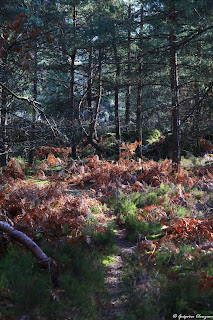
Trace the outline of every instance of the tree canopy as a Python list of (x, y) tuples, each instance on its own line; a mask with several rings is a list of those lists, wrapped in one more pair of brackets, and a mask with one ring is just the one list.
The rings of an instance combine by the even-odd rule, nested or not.
[[(111, 132), (116, 134), (117, 146), (124, 136), (134, 136), (135, 140), (141, 140), (145, 146), (149, 130), (157, 129), (162, 133), (173, 131), (173, 139), (178, 134), (178, 143), (173, 141), (173, 151), (181, 145), (183, 151), (189, 143), (193, 153), (197, 151), (197, 141), (212, 134), (211, 129), (212, 100), (211, 96), (212, 80), (212, 62), (211, 41), (213, 24), (209, 1), (179, 1), (178, 5), (171, 1), (26, 1), (20, 1), (3, 2), (1, 6), (0, 45), (1, 73), (1, 146), (2, 154), (11, 154), (25, 150), (28, 154), (32, 148), (50, 144), (72, 146), (74, 158), (76, 154), (76, 147), (84, 136), (94, 146), (104, 150), (97, 139), (105, 133)], [(33, 103), (19, 99), (20, 96), (37, 101)], [(174, 107), (178, 110), (176, 127), (174, 120)]]

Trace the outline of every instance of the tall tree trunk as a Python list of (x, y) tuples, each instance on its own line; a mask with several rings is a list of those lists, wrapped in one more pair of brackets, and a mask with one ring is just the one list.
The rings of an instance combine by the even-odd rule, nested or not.
[[(131, 86), (130, 78), (131, 76), (131, 40), (131, 36), (130, 27), (128, 30), (128, 63), (127, 67), (128, 77), (128, 83), (126, 95), (126, 100), (125, 117), (125, 125), (127, 132), (128, 130), (128, 129), (130, 118), (130, 104)], [(129, 4), (128, 9), (128, 19), (130, 19), (131, 15), (131, 4)]]
[[(143, 85), (142, 78), (142, 60), (143, 40), (143, 1), (141, 1), (141, 8), (140, 25), (139, 42), (138, 67), (138, 76), (137, 95), (136, 115), (136, 137), (137, 141), (141, 141), (142, 142), (142, 123), (141, 124), (142, 119), (141, 115), (142, 111), (142, 83)], [(141, 142), (141, 147), (140, 145), (137, 149), (137, 155), (140, 157), (142, 157), (142, 144)]]
[[(201, 137), (200, 123), (201, 121), (201, 108), (202, 106), (201, 103), (195, 111), (194, 120), (195, 134), (196, 138), (197, 150), (198, 154), (200, 154), (200, 144), (199, 140)], [(201, 59), (202, 43), (201, 39), (198, 39), (197, 42), (197, 54), (199, 61), (199, 65), (198, 70), (199, 74), (202, 74), (201, 67)], [(195, 103), (198, 103), (199, 99), (200, 92), (199, 85), (196, 81), (195, 84), (195, 94), (196, 96)]]
[[(6, 91), (2, 86), (1, 91), (1, 101), (0, 99), (1, 107), (1, 118), (0, 137), (0, 163), (1, 167), (3, 167), (7, 165), (7, 132), (6, 128), (7, 118), (7, 93)], [(5, 55), (2, 59), (2, 64), (0, 72), (1, 82), (2, 80), (3, 84), (7, 85), (7, 55)]]
[(116, 75), (114, 91), (115, 103), (115, 118), (116, 136), (116, 140), (119, 142), (121, 139), (120, 126), (119, 109), (119, 85), (120, 69), (120, 65), (118, 57), (116, 42), (115, 37), (113, 40), (113, 46), (114, 54), (116, 69)]
[(98, 115), (100, 107), (100, 105), (102, 94), (102, 50), (100, 46), (99, 51), (99, 55), (98, 60), (99, 58), (98, 71), (98, 97), (92, 121), (90, 131), (90, 140), (93, 140), (94, 136), (95, 136), (97, 140), (97, 136), (96, 127), (97, 123)]
[(93, 63), (92, 59), (93, 49), (94, 48), (90, 47), (89, 50), (88, 70), (88, 77), (87, 92), (88, 90), (87, 97), (87, 103), (89, 118), (89, 132), (90, 140), (94, 139), (93, 138), (93, 113), (92, 98), (92, 94), (93, 78), (92, 80), (93, 74)]
[[(36, 112), (34, 108), (32, 110), (32, 123), (30, 137), (30, 148), (28, 157), (28, 161), (29, 165), (32, 165), (34, 160), (35, 144), (35, 128)], [(34, 55), (35, 53), (34, 64), (34, 68), (33, 87), (33, 96), (34, 100), (37, 100), (37, 96), (38, 78), (38, 49), (37, 44), (36, 42), (35, 50)]]
[[(74, 48), (71, 55), (70, 74), (70, 111), (71, 131), (71, 138), (72, 156), (75, 160), (76, 158), (76, 147), (75, 128), (75, 96), (74, 92), (75, 80), (75, 63), (76, 53), (77, 51), (75, 46)], [(75, 39), (76, 29), (76, 8), (74, 4), (73, 7), (73, 21), (74, 37)]]
[(172, 149), (173, 153), (172, 154), (172, 160), (174, 164), (178, 167), (180, 160), (180, 122), (179, 99), (178, 79), (177, 68), (177, 58), (176, 41), (176, 37), (174, 29), (174, 25), (176, 24), (176, 14), (175, 10), (174, 1), (172, 1), (172, 5), (170, 7), (170, 31), (169, 35), (170, 51), (170, 71), (171, 83), (172, 105), (172, 134), (173, 138)]
[(142, 91), (142, 63), (140, 60), (138, 68), (138, 74), (139, 80), (138, 78), (137, 93), (137, 99), (136, 116), (136, 137), (138, 141), (141, 141), (141, 109)]

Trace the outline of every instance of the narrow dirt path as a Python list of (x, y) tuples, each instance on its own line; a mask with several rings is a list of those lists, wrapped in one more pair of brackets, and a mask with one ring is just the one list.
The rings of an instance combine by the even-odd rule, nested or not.
[(107, 272), (105, 280), (105, 284), (107, 292), (107, 302), (103, 305), (103, 309), (101, 310), (100, 319), (107, 320), (113, 320), (122, 319), (122, 314), (124, 319), (125, 314), (125, 310), (124, 306), (127, 298), (125, 294), (125, 289), (122, 282), (122, 278), (124, 263), (124, 258), (131, 255), (134, 251), (133, 245), (126, 239), (124, 230), (117, 229), (117, 235), (115, 236), (115, 240), (118, 247), (118, 254), (114, 256), (114, 259), (112, 263), (108, 268), (108, 272)]

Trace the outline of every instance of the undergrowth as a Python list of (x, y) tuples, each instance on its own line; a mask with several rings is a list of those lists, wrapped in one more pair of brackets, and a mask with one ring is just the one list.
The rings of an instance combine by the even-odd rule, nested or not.
[(113, 223), (109, 224), (106, 226), (97, 226), (95, 222), (95, 220), (91, 220), (91, 217), (87, 225), (83, 230), (83, 234), (87, 237), (87, 241), (88, 241), (90, 245), (94, 246), (101, 252), (106, 255), (109, 254), (115, 254), (119, 251), (118, 250), (115, 240), (115, 234), (114, 229), (115, 227)]
[(26, 315), (24, 319), (44, 319), (42, 317), (47, 317), (47, 319), (58, 319), (66, 314), (72, 314), (75, 319), (95, 319), (98, 311), (98, 307), (96, 303), (96, 295), (104, 291), (104, 270), (101, 254), (82, 245), (72, 247), (68, 244), (63, 244), (55, 248), (51, 246), (45, 247), (45, 251), (57, 260), (60, 268), (61, 289), (54, 288), (51, 282), (49, 273), (45, 270), (41, 270), (37, 262), (31, 254), (15, 247), (9, 245), (5, 254), (0, 261), (1, 312), (5, 319), (10, 316), (17, 316)]
[[(49, 273), (41, 268), (31, 254), (20, 248), (2, 243), (3, 250), (0, 261), (0, 314), (8, 320), (23, 317), (27, 320), (43, 320), (68, 319), (71, 315), (74, 320), (98, 320), (99, 309), (103, 307), (101, 303), (104, 293), (104, 279), (106, 268), (112, 264), (118, 251), (115, 240), (115, 228), (125, 229), (128, 240), (133, 243), (137, 253), (126, 259), (123, 274), (126, 298), (126, 313), (125, 320), (145, 320), (170, 319), (173, 314), (210, 314), (213, 308), (212, 303), (213, 298), (212, 233), (212, 178), (213, 170), (210, 158), (186, 161), (182, 160), (182, 168), (175, 173), (170, 159), (159, 162), (143, 160), (143, 172), (141, 161), (134, 158), (135, 149), (139, 143), (122, 145), (119, 162), (101, 161), (97, 155), (80, 161), (74, 161), (68, 158), (69, 150), (45, 147), (38, 152), (39, 159), (32, 168), (26, 167), (26, 161), (12, 158), (5, 170), (0, 171), (0, 216), (2, 221), (10, 223), (36, 241), (44, 250), (46, 254), (58, 262), (61, 282), (61, 288), (56, 288), (52, 285)], [(64, 156), (59, 159), (61, 152)], [(116, 223), (110, 224), (110, 220)]]
[(149, 189), (147, 193), (131, 193), (128, 195), (120, 194), (119, 198), (114, 202), (114, 211), (118, 218), (119, 223), (126, 228), (127, 234), (128, 239), (132, 242), (136, 242), (145, 238), (145, 237), (154, 239), (161, 235), (161, 225), (160, 221), (155, 221), (149, 217), (150, 213), (149, 214), (150, 209), (153, 205), (158, 206), (163, 203), (166, 205), (168, 201), (166, 193), (170, 190), (163, 184), (162, 184), (156, 193)]
[(143, 319), (147, 320), (164, 319), (170, 319), (173, 314), (187, 314), (194, 315), (198, 314), (211, 315), (213, 311), (213, 301), (212, 278), (213, 266), (210, 253), (206, 254), (198, 251), (196, 247), (192, 245), (180, 245), (180, 248), (169, 242), (163, 245), (154, 255), (148, 255), (148, 260), (139, 252), (131, 257), (131, 259), (126, 259), (124, 270), (123, 278), (127, 294), (129, 298), (126, 304), (127, 319)]

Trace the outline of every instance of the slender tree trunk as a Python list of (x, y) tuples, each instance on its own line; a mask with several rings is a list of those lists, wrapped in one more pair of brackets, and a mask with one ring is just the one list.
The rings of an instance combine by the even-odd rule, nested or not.
[(180, 159), (180, 122), (179, 99), (178, 81), (177, 66), (177, 60), (176, 41), (176, 37), (174, 29), (174, 26), (176, 22), (176, 15), (175, 10), (174, 1), (172, 1), (172, 5), (170, 7), (170, 32), (169, 36), (170, 50), (170, 71), (171, 83), (172, 105), (172, 134), (173, 138), (172, 151), (173, 151), (172, 158), (173, 163), (177, 166), (179, 165)]
[(115, 87), (115, 118), (116, 134), (116, 140), (120, 141), (121, 137), (120, 131), (120, 127), (119, 110), (119, 91), (118, 84), (116, 84)]
[(141, 109), (142, 91), (142, 64), (140, 60), (138, 70), (138, 74), (139, 80), (138, 78), (137, 93), (137, 98), (136, 115), (136, 137), (138, 141), (141, 141)]
[[(1, 118), (0, 137), (0, 163), (1, 167), (3, 167), (7, 165), (7, 132), (6, 128), (7, 120), (7, 93), (6, 91), (2, 86), (1, 91), (1, 98), (0, 102), (1, 104)], [(1, 80), (3, 83), (3, 84), (7, 85), (7, 69), (6, 71), (7, 63), (7, 56), (4, 56), (2, 60), (3, 60), (3, 63), (1, 68), (1, 72), (0, 77), (1, 75)]]
[[(130, 118), (130, 102), (131, 88), (131, 84), (130, 80), (131, 76), (131, 63), (130, 65), (131, 59), (131, 34), (129, 29), (128, 32), (128, 63), (127, 67), (128, 77), (128, 83), (126, 95), (126, 101), (125, 118), (125, 125), (127, 132), (128, 130), (128, 129)], [(128, 10), (128, 19), (130, 19), (131, 15), (131, 6), (129, 3)]]
[(113, 46), (114, 54), (116, 69), (116, 75), (114, 91), (115, 103), (115, 118), (116, 136), (116, 140), (119, 141), (121, 140), (120, 126), (119, 109), (119, 85), (120, 69), (120, 65), (117, 52), (117, 47), (115, 41), (116, 41), (114, 37), (113, 42)]
[(92, 59), (93, 49), (92, 46), (89, 50), (88, 70), (88, 77), (87, 92), (88, 90), (87, 97), (87, 102), (89, 118), (89, 131), (90, 140), (93, 139), (93, 112), (92, 99), (92, 95), (93, 79), (92, 81), (93, 73), (93, 63)]
[[(142, 115), (141, 117), (142, 109), (142, 84), (143, 86), (142, 77), (142, 60), (143, 40), (143, 1), (141, 1), (141, 8), (140, 27), (139, 42), (138, 67), (138, 76), (137, 95), (136, 115), (136, 135), (137, 141), (141, 141), (142, 143)], [(137, 148), (137, 155), (142, 158), (142, 144), (141, 142), (141, 146)]]
[(71, 56), (71, 60), (70, 73), (71, 77), (70, 82), (70, 111), (71, 129), (71, 140), (72, 152), (72, 156), (75, 160), (76, 156), (76, 147), (75, 128), (75, 122), (74, 124), (75, 118), (75, 96), (74, 92), (75, 80), (75, 64), (76, 50), (74, 50)]
[[(28, 158), (29, 165), (32, 165), (34, 160), (35, 144), (35, 127), (36, 113), (34, 107), (32, 110), (32, 123), (30, 137), (30, 149), (29, 153)], [(37, 96), (38, 78), (38, 48), (36, 43), (35, 50), (34, 69), (33, 88), (33, 97), (36, 101), (37, 100)]]
[(95, 108), (95, 109), (91, 126), (90, 133), (91, 138), (89, 139), (93, 139), (95, 135), (96, 139), (97, 139), (97, 135), (96, 128), (98, 116), (102, 94), (102, 50), (100, 46), (99, 51), (99, 57), (98, 74), (98, 97), (97, 102)]
[[(74, 92), (75, 80), (75, 63), (76, 53), (77, 51), (75, 47), (74, 48), (71, 55), (70, 74), (70, 111), (71, 131), (71, 138), (72, 156), (75, 160), (76, 158), (76, 149), (75, 126), (75, 96)], [(76, 9), (74, 4), (73, 6), (73, 23), (74, 33), (74, 37), (75, 39), (76, 29)]]
[[(199, 140), (201, 137), (200, 125), (201, 119), (201, 103), (196, 110), (195, 112), (194, 119), (195, 134), (196, 138), (197, 150), (198, 154), (200, 154), (200, 144)], [(200, 67), (201, 65), (201, 56), (202, 44), (201, 39), (198, 39), (197, 44), (197, 53), (199, 61), (199, 70), (198, 70), (201, 75), (202, 72)], [(199, 99), (200, 90), (199, 88), (199, 84), (197, 83), (195, 83), (195, 92), (196, 98), (195, 103), (198, 103)]]

